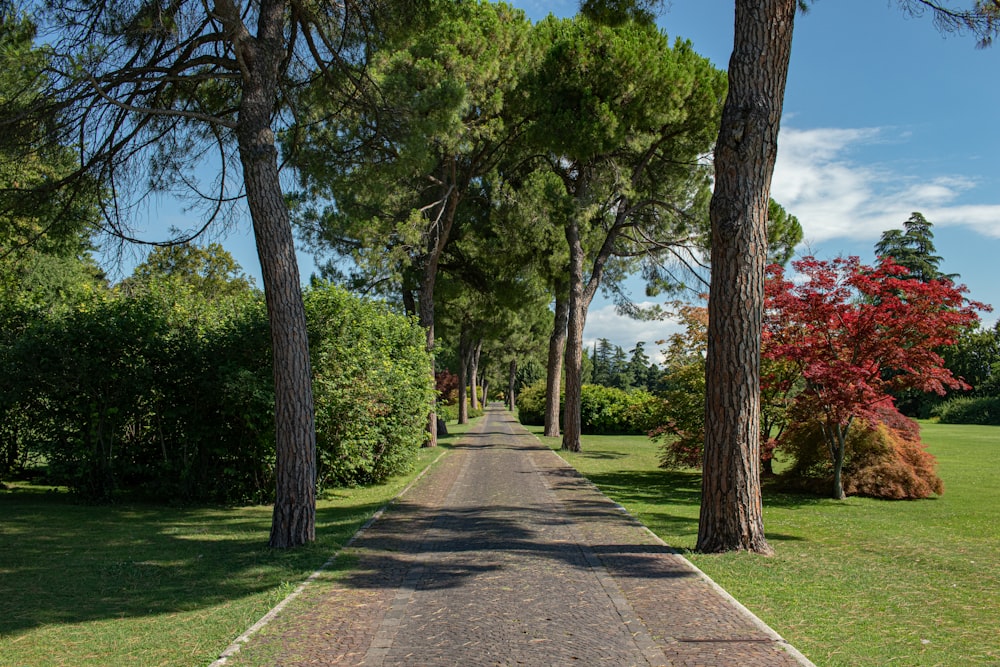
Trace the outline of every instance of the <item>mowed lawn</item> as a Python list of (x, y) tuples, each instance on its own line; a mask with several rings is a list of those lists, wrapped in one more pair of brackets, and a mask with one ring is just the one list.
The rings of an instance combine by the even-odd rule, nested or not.
[[(656, 446), (644, 437), (585, 436), (581, 454), (564, 454), (567, 460), (775, 629), (820, 667), (1000, 665), (1000, 427), (956, 426), (922, 423), (922, 437), (937, 459), (946, 490), (942, 497), (923, 501), (882, 501), (852, 497), (844, 501), (764, 491), (764, 527), (777, 555), (769, 558), (744, 554), (704, 555), (691, 552), (696, 543), (700, 490), (699, 472), (667, 472), (657, 468)], [(542, 439), (558, 449), (558, 439)]]
[[(468, 428), (449, 426), (453, 435), (441, 439), (442, 448), (420, 450), (415, 470), (382, 486), (333, 491), (317, 504), (317, 542), (305, 547), (283, 551), (268, 549), (271, 507), (169, 507), (149, 505), (100, 506), (75, 503), (71, 496), (42, 488), (11, 485), (13, 490), (0, 490), (0, 667), (188, 666), (209, 664), (236, 638), (334, 554), (367, 519), (447, 449), (448, 444)], [(348, 566), (336, 560), (332, 569)]]

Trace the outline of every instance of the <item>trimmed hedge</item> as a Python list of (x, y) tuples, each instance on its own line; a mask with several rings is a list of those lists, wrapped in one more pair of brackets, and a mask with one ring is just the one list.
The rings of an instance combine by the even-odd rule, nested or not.
[[(581, 392), (581, 427), (584, 434), (644, 434), (654, 429), (660, 423), (665, 407), (664, 401), (643, 390), (626, 391), (621, 389), (589, 384), (583, 386)], [(542, 381), (524, 389), (518, 398), (518, 415), (521, 423), (528, 425), (544, 425), (545, 393), (545, 383)]]
[(932, 415), (938, 417), (941, 423), (954, 424), (1000, 425), (1000, 397), (991, 396), (987, 397), (960, 397), (952, 398), (933, 408)]
[[(274, 495), (274, 396), (268, 324), (262, 294), (248, 291), (224, 299), (208, 300), (184, 285), (167, 280), (153, 283), (133, 293), (99, 292), (61, 313), (29, 309), (23, 304), (0, 305), (0, 477), (23, 473), (28, 465), (46, 464), (47, 483), (65, 485), (88, 499), (110, 500), (124, 493), (160, 500), (269, 503)], [(416, 323), (378, 303), (364, 302), (332, 286), (318, 286), (305, 294), (313, 361), (320, 485), (377, 483), (409, 466), (425, 436), (425, 424), (434, 396), (422, 331)]]

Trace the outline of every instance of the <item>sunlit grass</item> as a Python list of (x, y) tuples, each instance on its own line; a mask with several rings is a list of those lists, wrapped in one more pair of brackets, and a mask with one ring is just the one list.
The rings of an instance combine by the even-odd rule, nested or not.
[(178, 508), (148, 505), (100, 506), (77, 504), (67, 494), (22, 484), (0, 492), (0, 666), (30, 666), (205, 665), (339, 549), (375, 511), (392, 498), (469, 427), (448, 426), (452, 435), (440, 439), (441, 448), (420, 450), (414, 471), (383, 486), (330, 491), (317, 505), (316, 543), (292, 550), (273, 550), (267, 547), (271, 516), (271, 507), (209, 507)]
[[(656, 446), (644, 437), (584, 436), (581, 454), (563, 454), (567, 460), (703, 570), (820, 666), (945, 665), (1000, 665), (1000, 427), (924, 425), (923, 438), (937, 458), (946, 494), (933, 500), (901, 502), (854, 498), (845, 501), (764, 491), (764, 519), (767, 536), (777, 555), (767, 558), (744, 554), (704, 555), (691, 552), (696, 544), (701, 475), (693, 471), (670, 472), (657, 469)], [(559, 440), (542, 438), (555, 449)]]

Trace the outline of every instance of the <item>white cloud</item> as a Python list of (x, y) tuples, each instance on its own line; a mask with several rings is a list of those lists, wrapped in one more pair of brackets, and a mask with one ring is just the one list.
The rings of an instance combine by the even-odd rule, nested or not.
[(806, 243), (816, 243), (835, 238), (862, 240), (877, 239), (884, 230), (898, 227), (915, 211), (920, 211), (937, 226), (959, 225), (971, 228), (986, 236), (1000, 237), (1000, 205), (960, 205), (960, 196), (976, 187), (976, 182), (968, 177), (944, 175), (921, 180), (880, 165), (864, 165), (852, 159), (851, 152), (875, 145), (906, 140), (905, 135), (878, 128), (845, 129), (829, 128), (806, 130), (784, 127), (779, 138), (779, 150), (772, 183), (772, 197), (799, 218), (803, 226)]
[(935, 209), (928, 209), (924, 214), (937, 225), (941, 226), (954, 225), (963, 225), (971, 228), (985, 236), (993, 238), (1000, 238), (1000, 206), (990, 205), (966, 205)]
[[(667, 339), (672, 334), (681, 330), (681, 326), (672, 318), (650, 321), (632, 319), (618, 314), (613, 303), (589, 309), (584, 335), (584, 347), (591, 350), (598, 339), (605, 338), (612, 344), (620, 347), (627, 352), (634, 348), (636, 342), (645, 341), (644, 350), (649, 357), (657, 363), (662, 363), (663, 357), (660, 351), (663, 346), (657, 345), (656, 341)], [(638, 304), (643, 307), (651, 307), (653, 302)]]

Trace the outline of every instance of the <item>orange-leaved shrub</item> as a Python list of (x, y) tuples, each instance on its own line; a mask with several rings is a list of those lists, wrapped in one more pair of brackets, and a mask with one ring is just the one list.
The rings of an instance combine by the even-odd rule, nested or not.
[[(925, 448), (919, 438), (919, 425), (893, 408), (881, 408), (877, 423), (855, 420), (848, 434), (843, 472), (843, 486), (846, 494), (886, 499), (920, 499), (944, 493), (943, 482), (936, 473), (936, 460)], [(792, 458), (792, 466), (779, 477), (785, 486), (825, 493), (829, 488), (833, 475), (831, 458), (818, 421), (796, 418), (784, 434), (779, 445), (779, 451)]]

